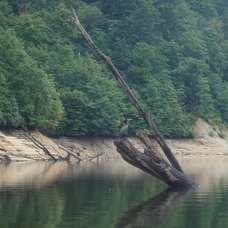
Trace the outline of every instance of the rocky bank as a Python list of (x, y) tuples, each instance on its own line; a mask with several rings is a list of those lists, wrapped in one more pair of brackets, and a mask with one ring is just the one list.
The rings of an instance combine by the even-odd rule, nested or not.
[[(116, 151), (114, 144), (115, 138), (104, 138), (100, 137), (86, 138), (87, 137), (79, 138), (71, 138), (63, 137), (56, 139), (50, 138), (42, 134), (38, 131), (16, 130), (4, 130), (0, 131), (0, 161), (20, 161), (43, 160), (67, 160), (90, 161), (98, 159), (107, 160), (105, 159), (119, 158), (120, 156)], [(193, 139), (182, 139), (178, 140), (168, 139), (166, 140), (175, 155), (180, 156), (202, 156), (209, 155), (228, 156), (228, 129), (221, 129), (213, 127), (201, 119), (198, 119), (194, 128), (195, 136)], [(130, 139), (138, 149), (143, 150), (143, 146), (139, 140), (134, 137), (130, 137)], [(153, 140), (158, 149), (157, 141)]]
[(14, 161), (26, 161), (39, 160), (43, 161), (50, 160), (54, 161), (65, 160), (75, 160), (82, 161), (87, 160), (92, 160), (98, 157), (99, 153), (85, 149), (80, 148), (76, 146), (68, 144), (69, 145), (64, 146), (58, 143), (57, 141), (42, 134), (38, 130), (33, 131), (29, 131), (20, 129), (21, 130), (4, 130), (0, 131), (0, 161), (5, 161), (9, 162)]

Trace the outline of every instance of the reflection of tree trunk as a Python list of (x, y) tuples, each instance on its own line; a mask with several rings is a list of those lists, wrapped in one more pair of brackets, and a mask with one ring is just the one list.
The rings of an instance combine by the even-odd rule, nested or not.
[(174, 204), (189, 194), (195, 189), (193, 188), (188, 189), (184, 188), (179, 189), (175, 188), (168, 188), (163, 192), (157, 195), (151, 199), (147, 201), (142, 203), (125, 213), (116, 226), (116, 228), (145, 227), (149, 225), (152, 227), (151, 224), (155, 228), (160, 226), (164, 220), (164, 218), (168, 215), (169, 211), (173, 208)]
[[(156, 152), (156, 158), (153, 158), (150, 156), (150, 159), (147, 159), (146, 154), (151, 153), (151, 147), (147, 149), (147, 153), (143, 154), (133, 152), (135, 157), (131, 156), (131, 159), (125, 159), (125, 160), (139, 168), (145, 171), (145, 162), (147, 167), (152, 159), (154, 159), (152, 163), (159, 163), (156, 167), (151, 164), (149, 173), (157, 177), (168, 173), (164, 170), (162, 171), (163, 168), (170, 169), (171, 167), (172, 171), (165, 177), (167, 179), (166, 183), (174, 183), (172, 175), (176, 179), (177, 177), (176, 172), (184, 174), (179, 177), (178, 182), (184, 182), (180, 185), (185, 185), (196, 184), (192, 181), (188, 181), (190, 180), (183, 172), (182, 168), (176, 159), (171, 150), (168, 146), (149, 115), (148, 111), (144, 110), (142, 106), (136, 98), (118, 71), (113, 64), (110, 58), (101, 52), (99, 48), (95, 44), (89, 35), (85, 30), (81, 24), (74, 9), (72, 9), (74, 17), (71, 17), (72, 22), (77, 26), (82, 33), (85, 38), (95, 51), (105, 62), (123, 90), (128, 96), (139, 112), (145, 121), (151, 133), (152, 133), (162, 149), (172, 166), (164, 167), (160, 166), (163, 165), (163, 161), (160, 161), (160, 158)], [(135, 150), (131, 144), (128, 140), (121, 139), (119, 142), (115, 142), (118, 151), (122, 156), (126, 158), (126, 154), (130, 155), (130, 149)], [(154, 168), (158, 168), (159, 165), (160, 168), (154, 171), (151, 170)], [(124, 151), (127, 146), (128, 153)], [(164, 178), (159, 178), (163, 180)], [(152, 153), (154, 157), (154, 153)]]

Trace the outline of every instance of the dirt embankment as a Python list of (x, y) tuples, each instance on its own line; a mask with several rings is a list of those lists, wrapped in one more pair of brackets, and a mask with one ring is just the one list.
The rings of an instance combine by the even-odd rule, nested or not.
[(21, 161), (44, 160), (50, 160), (54, 161), (63, 160), (79, 160), (77, 161), (90, 160), (94, 159), (99, 155), (95, 151), (91, 151), (77, 147), (73, 145), (68, 144), (66, 147), (62, 145), (50, 138), (42, 134), (38, 131), (16, 130), (10, 130), (6, 131), (0, 131), (0, 161)]
[[(116, 151), (114, 144), (114, 138), (103, 138), (99, 137), (89, 138), (70, 138), (62, 137), (58, 139), (52, 139), (47, 137), (36, 131), (12, 130), (10, 131), (0, 131), (0, 161), (20, 161), (43, 160), (80, 160), (80, 161), (96, 159), (98, 155), (102, 154), (99, 158), (103, 160), (114, 158), (119, 158), (120, 156)], [(174, 140), (168, 139), (166, 140), (175, 155), (180, 156), (193, 156), (216, 155), (228, 155), (228, 130), (223, 128), (223, 130), (214, 128), (210, 125), (201, 119), (198, 119), (195, 126), (195, 138), (191, 139)], [(142, 150), (143, 146), (137, 138), (131, 137), (130, 138), (138, 149)], [(159, 147), (154, 139), (154, 143), (159, 150)]]
[(191, 139), (186, 139), (174, 140), (170, 139), (166, 140), (168, 145), (169, 145), (175, 155), (180, 156), (184, 155), (185, 156), (191, 156), (220, 155), (228, 155), (228, 129), (223, 128), (223, 129), (217, 127), (213, 127), (209, 124), (203, 120), (199, 118), (196, 123), (194, 127), (195, 138)]

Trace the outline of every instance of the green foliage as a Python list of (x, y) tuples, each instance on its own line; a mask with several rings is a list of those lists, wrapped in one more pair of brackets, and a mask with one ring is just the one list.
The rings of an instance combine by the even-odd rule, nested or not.
[(23, 119), (19, 112), (19, 110), (17, 102), (10, 94), (10, 91), (8, 87), (8, 83), (7, 83), (6, 79), (2, 73), (0, 73), (0, 125), (3, 126), (11, 126), (16, 127), (22, 124), (23, 124)]
[(170, 79), (169, 75), (165, 72), (158, 74), (157, 78), (151, 78), (146, 85), (143, 91), (142, 97), (148, 109), (151, 110), (152, 116), (157, 125), (159, 130), (161, 131), (164, 136), (181, 137), (191, 137), (193, 133), (192, 127), (191, 127), (194, 122), (194, 118), (190, 114), (186, 113), (184, 105), (180, 97), (184, 96), (183, 95), (183, 91), (179, 90), (179, 94), (176, 90)]
[(10, 21), (14, 19), (12, 14), (12, 10), (10, 6), (7, 1), (1, 1), (0, 4), (0, 26), (4, 27), (2, 28), (6, 28), (13, 23)]
[(228, 123), (228, 98), (227, 100), (228, 92), (228, 82), (224, 82), (221, 86), (218, 94), (217, 95), (217, 102), (218, 100), (217, 105), (219, 111), (220, 109), (221, 117), (224, 121), (224, 122)]
[(215, 114), (214, 106), (214, 102), (210, 93), (210, 89), (208, 79), (204, 76), (209, 73), (208, 66), (204, 61), (189, 57), (191, 58), (185, 58), (185, 60), (179, 68), (174, 72), (175, 80), (179, 87), (183, 85), (184, 86), (185, 94), (184, 100), (183, 100), (187, 107), (189, 112), (193, 111), (195, 113), (204, 116)]
[(129, 75), (128, 80), (133, 83), (136, 84), (142, 84), (142, 85), (149, 80), (152, 76), (157, 74), (166, 68), (166, 62), (167, 60), (165, 56), (161, 55), (160, 51), (156, 47), (143, 42), (139, 42), (141, 43), (135, 43), (137, 44), (133, 47), (131, 57), (132, 55), (131, 64), (130, 66), (129, 66), (127, 74)]
[(15, 31), (16, 29), (17, 36), (18, 36), (22, 39), (25, 44), (28, 44), (37, 46), (48, 42), (48, 37), (47, 32), (48, 28), (41, 18), (36, 18), (29, 14), (25, 14), (20, 16), (17, 21)]
[(52, 133), (78, 136), (87, 135), (116, 135), (124, 117), (134, 118), (131, 124), (130, 132), (146, 127), (139, 115), (126, 97), (120, 90), (117, 84), (101, 61), (91, 55), (92, 51), (80, 33), (69, 19), (72, 14), (69, 3), (75, 8), (83, 25), (101, 50), (110, 57), (144, 107), (149, 110), (156, 124), (163, 135), (169, 137), (190, 137), (192, 133), (192, 126), (197, 116), (220, 123), (228, 123), (227, 85), (228, 79), (228, 6), (225, 0), (216, 0), (200, 1), (193, 0), (157, 1), (136, 0), (126, 1), (88, 0), (66, 1), (56, 0), (44, 1), (15, 1), (5, 0), (0, 2), (0, 80), (0, 126), (19, 126), (23, 124), (31, 126), (45, 126), (52, 129)]
[[(122, 92), (118, 88), (116, 82), (112, 79), (106, 76), (109, 73), (105, 69), (92, 58), (89, 56), (87, 57), (80, 57), (74, 62), (75, 66), (73, 73), (67, 77), (62, 81), (61, 88), (61, 96), (65, 110), (65, 118), (61, 124), (59, 130), (62, 134), (67, 135), (79, 136), (82, 135), (117, 135), (117, 127), (124, 111), (123, 96)], [(88, 65), (88, 67), (84, 67)]]
[[(5, 31), (1, 28), (0, 35), (0, 48), (1, 54), (0, 59), (2, 72), (2, 77), (6, 80), (10, 95), (11, 95), (7, 101), (3, 103), (3, 108), (5, 107), (6, 112), (6, 107), (16, 113), (19, 111), (21, 116), (24, 120), (24, 124), (31, 126), (35, 126), (42, 125), (46, 124), (47, 118), (51, 111), (54, 87), (51, 78), (41, 69), (39, 69), (37, 65), (25, 51), (23, 46), (10, 30)], [(15, 120), (17, 124), (12, 121), (13, 125), (19, 125), (23, 122)], [(58, 96), (54, 96), (54, 99), (58, 99)], [(61, 106), (59, 102), (59, 109), (61, 109)], [(60, 116), (56, 116), (57, 120)], [(12, 119), (10, 116), (8, 119)], [(16, 119), (20, 119), (19, 117)]]

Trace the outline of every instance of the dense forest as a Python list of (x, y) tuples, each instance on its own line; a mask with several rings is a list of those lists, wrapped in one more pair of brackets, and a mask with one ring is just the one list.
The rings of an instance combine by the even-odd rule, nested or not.
[(118, 0), (40, 0), (0, 0), (0, 127), (19, 127), (24, 126), (42, 129), (53, 135), (84, 136), (115, 136), (124, 117), (132, 118), (131, 130), (142, 129), (146, 128), (142, 120), (102, 61), (95, 55), (82, 36), (70, 20), (72, 13), (70, 5), (75, 8), (83, 25), (102, 52), (109, 56), (143, 106), (151, 113), (153, 119), (161, 133), (167, 137), (193, 137), (192, 127), (197, 117), (201, 117), (216, 124), (228, 125), (228, 0), (222, 0)]

